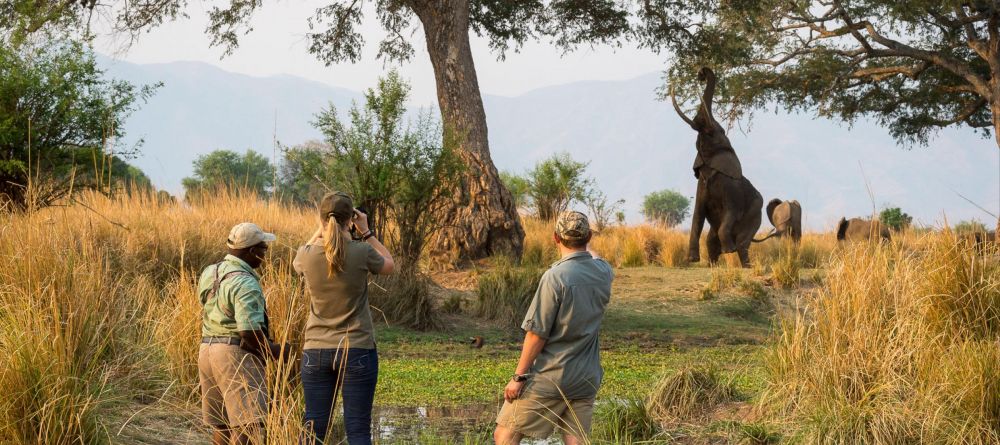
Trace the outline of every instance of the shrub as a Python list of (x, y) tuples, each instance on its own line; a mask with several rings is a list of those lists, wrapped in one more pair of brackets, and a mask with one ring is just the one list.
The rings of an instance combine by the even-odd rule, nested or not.
[(492, 270), (480, 276), (478, 283), (478, 304), (476, 316), (497, 321), (509, 326), (519, 326), (537, 289), (542, 273), (541, 269), (530, 266), (516, 266), (512, 260), (501, 258)]
[(668, 228), (673, 227), (679, 224), (688, 216), (690, 208), (690, 200), (678, 192), (671, 190), (661, 190), (663, 191), (652, 192), (644, 197), (642, 208), (642, 213), (648, 221)]
[(597, 406), (594, 415), (594, 429), (592, 433), (592, 438), (600, 443), (624, 444), (639, 443), (653, 439), (659, 432), (658, 424), (650, 415), (643, 400), (633, 398), (627, 398), (623, 400), (608, 401)]
[(903, 212), (899, 207), (886, 207), (879, 213), (879, 221), (887, 225), (891, 229), (895, 231), (899, 231), (910, 226), (913, 217)]
[(656, 383), (646, 402), (646, 407), (649, 415), (661, 422), (667, 424), (692, 419), (704, 414), (719, 404), (736, 399), (736, 393), (730, 384), (721, 381), (718, 373), (714, 370), (687, 367), (672, 374), (661, 377)]
[(430, 291), (431, 280), (427, 276), (413, 268), (404, 268), (395, 274), (384, 277), (379, 277), (379, 286), (375, 286), (370, 292), (370, 304), (379, 311), (389, 323), (424, 331), (439, 328), (440, 321), (434, 308), (434, 299)]
[(594, 180), (584, 175), (588, 163), (579, 162), (572, 159), (568, 153), (563, 152), (539, 162), (527, 174), (527, 179), (530, 184), (529, 195), (536, 214), (541, 219), (547, 221), (553, 220), (560, 212), (565, 211), (573, 201), (582, 202), (590, 191)]

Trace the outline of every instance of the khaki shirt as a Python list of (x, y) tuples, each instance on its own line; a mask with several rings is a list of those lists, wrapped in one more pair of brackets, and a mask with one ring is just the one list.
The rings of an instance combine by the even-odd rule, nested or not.
[[(203, 270), (198, 283), (198, 293), (200, 301), (204, 301), (203, 313), (202, 336), (207, 337), (221, 336), (238, 337), (240, 331), (266, 330), (267, 326), (266, 315), (266, 303), (258, 274), (244, 261), (232, 255), (227, 255), (221, 263), (210, 265)], [(220, 282), (217, 292), (209, 297), (217, 276), (220, 280), (230, 272), (240, 272), (231, 275)]]
[(310, 298), (310, 312), (306, 321), (304, 349), (358, 348), (375, 349), (374, 332), (368, 297), (368, 274), (381, 271), (385, 260), (372, 246), (364, 242), (351, 241), (346, 244), (344, 271), (329, 277), (329, 265), (322, 245), (306, 245), (299, 248), (293, 261), (294, 270), (303, 275)]
[(598, 337), (605, 310), (610, 299), (613, 274), (611, 266), (602, 259), (595, 259), (589, 252), (575, 252), (556, 262), (544, 273), (522, 324), (522, 330), (533, 332), (547, 341), (531, 367), (532, 376), (524, 390), (525, 394), (535, 394), (542, 397), (563, 398), (570, 400), (595, 398), (604, 375), (600, 360)]

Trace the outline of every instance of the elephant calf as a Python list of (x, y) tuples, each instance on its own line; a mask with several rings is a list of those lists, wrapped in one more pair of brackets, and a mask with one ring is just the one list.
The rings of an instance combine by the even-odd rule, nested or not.
[(796, 244), (800, 242), (802, 234), (801, 228), (802, 220), (802, 212), (800, 203), (795, 200), (785, 201), (775, 198), (770, 201), (766, 207), (766, 213), (770, 222), (774, 228), (768, 236), (761, 240), (753, 240), (759, 242), (774, 236), (781, 237), (790, 237)]
[(871, 240), (878, 237), (882, 240), (887, 241), (891, 240), (890, 232), (887, 226), (876, 220), (874, 221), (858, 218), (853, 218), (849, 220), (842, 217), (837, 226), (837, 241)]

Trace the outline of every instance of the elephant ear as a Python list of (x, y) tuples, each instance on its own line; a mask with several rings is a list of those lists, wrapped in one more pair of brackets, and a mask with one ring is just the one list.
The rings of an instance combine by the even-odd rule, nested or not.
[(735, 179), (739, 179), (743, 177), (741, 164), (734, 151), (730, 150), (725, 150), (711, 157), (708, 161), (708, 166), (717, 171), (725, 175)]
[(846, 218), (842, 217), (839, 222), (837, 228), (837, 240), (844, 240), (845, 238), (846, 231), (848, 227), (848, 222)]
[(774, 219), (774, 210), (782, 203), (781, 199), (776, 198), (769, 201), (766, 207), (766, 213), (769, 220), (772, 226), (775, 227), (777, 226)]
[(698, 155), (697, 153), (693, 166), (694, 176), (699, 179), (699, 172), (701, 168), (705, 165), (705, 163), (700, 153)]

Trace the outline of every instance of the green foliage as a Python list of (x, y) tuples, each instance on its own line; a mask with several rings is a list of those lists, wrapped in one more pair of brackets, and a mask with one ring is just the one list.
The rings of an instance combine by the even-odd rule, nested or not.
[(644, 442), (654, 438), (659, 432), (657, 421), (650, 416), (643, 400), (632, 397), (628, 397), (620, 401), (616, 400), (606, 402), (598, 405), (594, 414), (594, 428), (591, 436), (599, 443), (628, 444)]
[(105, 79), (103, 71), (98, 69), (91, 52), (81, 45), (62, 41), (49, 41), (42, 44), (25, 45), (15, 48), (0, 45), (0, 113), (0, 207), (10, 204), (15, 208), (47, 206), (67, 196), (71, 190), (95, 189), (105, 192), (123, 189), (130, 190), (132, 185), (148, 187), (150, 182), (141, 171), (125, 163), (124, 159), (134, 154), (138, 148), (115, 145), (122, 139), (124, 119), (134, 111), (138, 103), (151, 95), (154, 87), (137, 88), (127, 82)]
[(342, 123), (332, 105), (318, 115), (314, 124), (324, 135), (328, 148), (298, 151), (307, 154), (292, 161), (300, 164), (283, 181), (291, 183), (306, 183), (317, 177), (329, 179), (332, 186), (345, 188), (367, 212), (376, 231), (385, 231), (385, 238), (398, 253), (403, 267), (416, 267), (426, 242), (441, 223), (432, 217), (447, 201), (448, 185), (453, 183), (464, 169), (455, 148), (457, 144), (453, 136), (444, 132), (439, 122), (426, 113), (420, 115), (415, 122), (404, 122), (410, 87), (393, 71), (378, 81), (377, 87), (366, 91), (364, 107), (353, 106), (349, 113), (350, 125)]
[(644, 198), (641, 212), (647, 220), (666, 227), (673, 227), (679, 224), (688, 216), (690, 209), (690, 200), (678, 192), (671, 190), (663, 190), (648, 194)]
[(518, 175), (514, 173), (504, 171), (499, 173), (501, 181), (510, 192), (516, 208), (524, 208), (530, 205), (530, 189), (531, 185), (529, 180), (523, 176)]
[(972, 220), (967, 220), (961, 221), (955, 225), (952, 229), (955, 233), (961, 234), (970, 233), (984, 233), (988, 231), (984, 223), (976, 219)]
[(731, 120), (746, 116), (749, 111), (779, 103), (789, 112), (815, 111), (818, 115), (851, 123), (862, 117), (874, 119), (900, 142), (926, 144), (931, 136), (943, 126), (966, 125), (988, 136), (991, 126), (989, 79), (996, 77), (982, 43), (999, 30), (997, 22), (990, 20), (995, 6), (988, 2), (864, 0), (832, 3), (819, 0), (784, 2), (770, 0), (722, 2), (699, 0), (688, 2), (655, 2), (670, 36), (685, 34), (684, 39), (660, 38), (673, 53), (676, 61), (669, 74), (683, 98), (701, 95), (696, 73), (705, 65), (716, 70), (721, 80), (716, 96), (722, 115)]
[(316, 141), (310, 141), (296, 146), (283, 148), (283, 159), (279, 168), (278, 181), (278, 190), (282, 198), (287, 199), (301, 205), (312, 205), (319, 201), (328, 190), (346, 190), (349, 186), (344, 179), (350, 176), (350, 170), (341, 163), (337, 163), (330, 146), (322, 142)]
[[(621, 213), (621, 209), (624, 204), (625, 200), (621, 199), (613, 202), (609, 202), (607, 196), (601, 191), (595, 188), (589, 191), (584, 197), (583, 202), (589, 210), (592, 219), (590, 221), (593, 227), (597, 232), (601, 232), (613, 222), (620, 219), (616, 217)], [(620, 220), (625, 219), (623, 214)]]
[(912, 221), (912, 217), (904, 212), (898, 207), (886, 207), (879, 213), (879, 221), (887, 225), (891, 229), (897, 231), (903, 230), (905, 228), (909, 227)]
[(530, 184), (529, 195), (536, 214), (542, 220), (553, 220), (574, 201), (583, 202), (591, 192), (594, 179), (584, 176), (588, 163), (574, 161), (568, 153), (563, 152), (555, 154), (549, 158), (539, 162), (527, 174), (527, 178)]
[(267, 196), (273, 184), (275, 169), (269, 160), (257, 152), (250, 150), (246, 151), (242, 156), (235, 152), (227, 150), (217, 150), (198, 157), (193, 163), (194, 168), (193, 177), (184, 178), (182, 182), (187, 200), (196, 200), (204, 193), (212, 193), (222, 188), (251, 192), (259, 196)]

